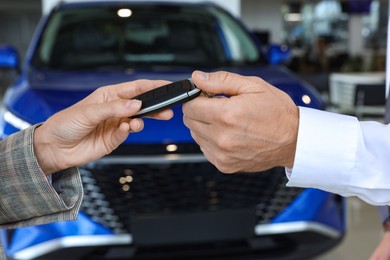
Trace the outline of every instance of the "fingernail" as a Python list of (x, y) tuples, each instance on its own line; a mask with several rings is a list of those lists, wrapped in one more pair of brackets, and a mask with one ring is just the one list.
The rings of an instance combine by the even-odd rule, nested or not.
[(125, 105), (127, 107), (125, 108), (132, 109), (139, 109), (141, 107), (142, 103), (140, 100), (134, 99), (132, 100), (128, 100)]
[(205, 81), (209, 79), (209, 74), (205, 72), (201, 71), (195, 71), (194, 74), (194, 76), (201, 80)]
[(129, 131), (138, 132), (143, 129), (142, 128), (141, 126), (142, 126), (140, 119), (135, 119), (137, 118), (133, 119), (132, 119)]

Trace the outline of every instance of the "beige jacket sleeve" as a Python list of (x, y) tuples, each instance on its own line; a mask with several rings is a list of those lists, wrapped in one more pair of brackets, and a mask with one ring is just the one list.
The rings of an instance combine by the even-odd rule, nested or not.
[(55, 189), (38, 165), (34, 152), (33, 145), (33, 135), (35, 126), (10, 136), (0, 142), (0, 228), (14, 228), (31, 225), (43, 224), (52, 222), (76, 219), (83, 195), (82, 185), (79, 173), (76, 167), (53, 174), (54, 186), (59, 187), (58, 191)]

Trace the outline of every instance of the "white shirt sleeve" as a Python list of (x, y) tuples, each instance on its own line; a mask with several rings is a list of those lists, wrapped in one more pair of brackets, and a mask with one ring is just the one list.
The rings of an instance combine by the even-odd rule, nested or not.
[(288, 186), (307, 187), (317, 188), (344, 196), (357, 196), (370, 204), (379, 205), (390, 205), (390, 125), (386, 125), (375, 122), (359, 122), (355, 117), (300, 107), (300, 118), (295, 159), (293, 169), (287, 169), (287, 175), (289, 179)]

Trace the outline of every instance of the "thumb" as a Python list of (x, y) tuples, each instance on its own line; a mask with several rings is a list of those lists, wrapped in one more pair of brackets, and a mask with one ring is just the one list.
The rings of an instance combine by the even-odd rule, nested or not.
[(241, 75), (225, 71), (221, 71), (210, 73), (199, 71), (194, 71), (192, 74), (192, 80), (197, 87), (202, 90), (208, 92), (215, 94), (225, 94), (231, 96), (239, 95), (240, 94), (256, 92), (260, 90), (259, 84), (255, 84), (253, 80), (250, 79), (250, 77), (241, 76)]

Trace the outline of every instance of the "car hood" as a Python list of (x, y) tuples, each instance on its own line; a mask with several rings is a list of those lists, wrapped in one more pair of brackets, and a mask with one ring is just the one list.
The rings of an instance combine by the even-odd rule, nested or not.
[[(171, 81), (175, 81), (191, 77), (192, 69), (172, 71), (157, 70), (155, 71), (136, 71), (130, 70), (123, 72), (111, 71), (97, 72), (81, 72), (73, 73), (65, 72), (56, 72), (40, 70), (29, 70), (27, 78), (20, 80), (19, 84), (8, 91), (5, 98), (5, 102), (9, 110), (22, 119), (32, 124), (44, 121), (50, 116), (58, 111), (67, 107), (75, 103), (85, 97), (98, 87), (113, 84), (140, 79), (162, 79)], [(184, 125), (182, 119), (183, 115), (180, 106), (174, 106), (174, 117), (168, 121), (162, 121), (150, 119), (145, 119), (145, 126), (143, 131), (131, 134), (126, 143), (147, 143), (151, 144), (158, 143), (183, 143), (194, 142), (188, 129)], [(274, 66), (268, 66), (264, 67), (260, 67), (229, 69), (229, 70), (243, 75), (258, 76), (279, 87), (291, 95), (313, 91), (291, 75), (288, 71)]]

